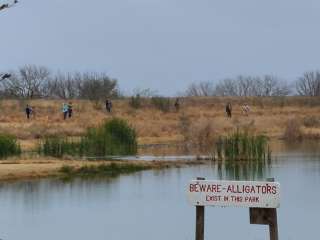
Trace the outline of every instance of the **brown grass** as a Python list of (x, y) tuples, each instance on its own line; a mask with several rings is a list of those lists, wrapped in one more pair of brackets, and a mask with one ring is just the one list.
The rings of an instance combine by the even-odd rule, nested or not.
[[(62, 119), (61, 106), (63, 101), (57, 100), (38, 100), (28, 101), (2, 100), (0, 104), (1, 111), (0, 120), (0, 132), (10, 133), (18, 137), (24, 149), (32, 149), (39, 138), (45, 136), (60, 135), (72, 137), (80, 136), (85, 132), (87, 127), (95, 126), (114, 116), (126, 119), (137, 131), (140, 144), (182, 142), (187, 134), (181, 131), (180, 123), (182, 114), (190, 122), (194, 129), (201, 129), (206, 127), (217, 135), (224, 135), (237, 127), (250, 128), (258, 133), (262, 133), (272, 138), (282, 138), (289, 119), (296, 118), (303, 119), (307, 116), (311, 116), (315, 119), (320, 119), (320, 102), (318, 98), (291, 97), (279, 98), (231, 98), (213, 97), (211, 98), (186, 98), (181, 100), (180, 112), (176, 113), (173, 106), (170, 112), (164, 113), (152, 106), (148, 100), (144, 100), (140, 109), (134, 109), (129, 106), (129, 99), (117, 100), (113, 102), (113, 114), (107, 114), (101, 102), (102, 109), (96, 108), (92, 102), (81, 100), (73, 100), (74, 112), (73, 118), (65, 121)], [(302, 129), (302, 133), (311, 138), (319, 136), (320, 126), (309, 121)], [(36, 116), (28, 121), (23, 113), (26, 102), (35, 107)], [(227, 119), (225, 113), (225, 105), (229, 100), (233, 106), (233, 119)], [(251, 108), (250, 116), (244, 116), (240, 106), (247, 102)], [(190, 138), (194, 136), (192, 132)], [(208, 134), (208, 138), (213, 137)]]

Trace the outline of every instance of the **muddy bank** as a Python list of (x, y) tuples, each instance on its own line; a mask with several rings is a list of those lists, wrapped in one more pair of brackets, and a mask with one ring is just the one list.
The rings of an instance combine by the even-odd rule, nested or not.
[(207, 160), (186, 160), (168, 161), (158, 160), (154, 161), (136, 160), (97, 161), (73, 160), (42, 159), (33, 160), (28, 159), (26, 160), (8, 160), (0, 161), (0, 181), (11, 181), (42, 178), (63, 176), (61, 169), (66, 167), (70, 167), (74, 169), (79, 169), (86, 166), (92, 166), (107, 165), (112, 163), (123, 164), (133, 164), (139, 167), (144, 167), (147, 169), (158, 169), (174, 167), (180, 167), (190, 165), (200, 164), (204, 164)]

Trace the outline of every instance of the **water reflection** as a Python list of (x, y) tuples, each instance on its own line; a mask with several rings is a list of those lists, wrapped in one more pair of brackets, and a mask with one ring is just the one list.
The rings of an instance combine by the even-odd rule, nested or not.
[(239, 161), (241, 162), (216, 162), (218, 163), (212, 165), (213, 170), (217, 173), (216, 174), (220, 180), (263, 180), (270, 176), (271, 166), (270, 162), (257, 161), (253, 161), (249, 162)]
[[(239, 162), (231, 164), (227, 162), (209, 162), (205, 165), (161, 170), (151, 170), (114, 178), (74, 179), (66, 182), (58, 179), (51, 179), (0, 184), (0, 239), (17, 240), (23, 239), (30, 240), (67, 240), (72, 239), (83, 240), (92, 239), (97, 240), (150, 239), (154, 240), (171, 239), (189, 240), (194, 239), (194, 226), (195, 212), (194, 208), (188, 204), (185, 192), (186, 183), (197, 177), (204, 177), (208, 179), (251, 180), (263, 180), (269, 177), (275, 177), (281, 184), (281, 207), (278, 212), (279, 220), (280, 238), (293, 240), (306, 239), (318, 239), (318, 222), (320, 195), (319, 189), (320, 179), (320, 158), (310, 153), (307, 157), (301, 157), (300, 150), (293, 153), (289, 152), (277, 157), (270, 162)], [(220, 208), (207, 208), (206, 213), (206, 239), (249, 239), (266, 240), (268, 235), (267, 227), (249, 225), (248, 209)]]

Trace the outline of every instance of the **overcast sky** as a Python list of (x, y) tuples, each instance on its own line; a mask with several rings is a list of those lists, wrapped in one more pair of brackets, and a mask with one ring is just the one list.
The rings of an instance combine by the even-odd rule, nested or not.
[[(119, 80), (121, 88), (128, 93), (136, 88), (147, 88), (156, 89), (160, 94), (171, 95), (183, 91), (192, 82), (213, 81), (242, 74), (258, 75), (273, 74), (292, 82), (306, 70), (320, 69), (320, 37), (319, 24), (320, 0), (140, 0), (22, 0), (13, 8), (0, 12), (0, 72), (27, 64), (45, 65), (54, 71), (102, 71)], [(10, 1), (0, 0), (0, 4)]]

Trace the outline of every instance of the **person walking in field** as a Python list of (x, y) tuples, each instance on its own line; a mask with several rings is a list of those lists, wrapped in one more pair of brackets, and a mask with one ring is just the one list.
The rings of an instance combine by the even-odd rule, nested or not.
[(62, 107), (63, 117), (65, 121), (68, 115), (68, 104), (64, 103), (63, 103)]
[(230, 102), (228, 104), (227, 102), (226, 109), (227, 117), (230, 118), (232, 117), (232, 106)]
[(244, 104), (242, 107), (242, 111), (245, 116), (249, 116), (250, 110), (250, 108), (248, 104)]
[(180, 108), (180, 100), (178, 97), (175, 102), (174, 106), (176, 110), (176, 112), (179, 112)]
[(25, 107), (25, 112), (28, 120), (29, 118), (30, 120), (30, 116), (32, 113), (32, 109), (27, 103), (26, 109)]
[(112, 104), (111, 100), (107, 99), (106, 102), (106, 109), (110, 114), (112, 110)]
[(68, 117), (71, 118), (72, 116), (73, 111), (72, 104), (73, 103), (69, 102), (68, 107)]

